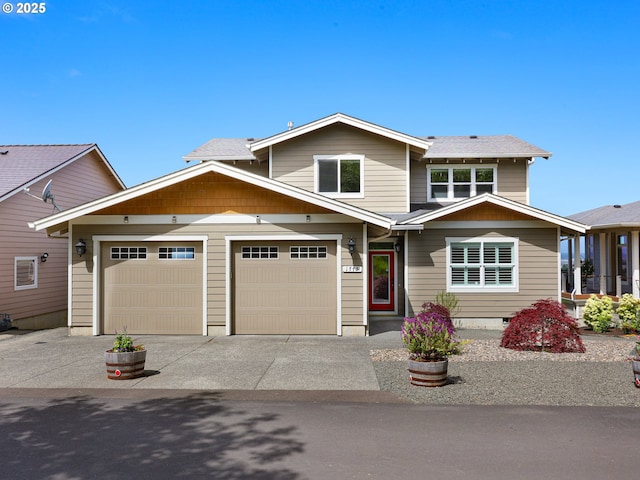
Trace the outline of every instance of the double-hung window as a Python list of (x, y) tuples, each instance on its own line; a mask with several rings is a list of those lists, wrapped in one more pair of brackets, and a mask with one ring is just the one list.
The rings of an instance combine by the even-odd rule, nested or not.
[(19, 256), (14, 258), (14, 290), (36, 289), (38, 285), (37, 279), (38, 279), (38, 256)]
[(444, 166), (431, 166), (427, 167), (427, 180), (428, 202), (449, 201), (454, 201), (463, 199), (486, 193), (497, 193), (496, 166), (479, 165), (475, 166)]
[(315, 192), (323, 194), (332, 197), (355, 198), (362, 198), (364, 195), (364, 155), (314, 155), (315, 182)]
[(447, 289), (451, 292), (518, 292), (518, 239), (509, 237), (499, 237), (495, 238), (446, 238), (447, 269)]

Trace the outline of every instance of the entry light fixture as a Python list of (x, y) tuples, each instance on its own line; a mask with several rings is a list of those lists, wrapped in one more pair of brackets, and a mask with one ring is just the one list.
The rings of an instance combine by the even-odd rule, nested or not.
[(309, 223), (311, 222), (311, 217), (310, 215), (306, 215), (306, 222)]
[(177, 218), (174, 214), (171, 219), (171, 221), (174, 225), (177, 221)]
[(129, 222), (129, 218), (128, 216), (124, 216), (123, 221), (126, 224), (130, 223)]
[(348, 244), (348, 249), (350, 254), (352, 254), (355, 252), (356, 244), (355, 239), (354, 241), (353, 237), (350, 237)]
[(401, 249), (401, 245), (399, 241), (395, 243), (394, 248), (396, 253), (400, 253)]
[(40, 258), (42, 263), (46, 262), (49, 255), (46, 251), (45, 253), (42, 254)]
[(81, 238), (80, 238), (78, 243), (75, 244), (75, 249), (78, 256), (82, 257), (86, 252), (86, 245), (85, 241)]
[(261, 219), (260, 215), (256, 215), (256, 223), (259, 224), (261, 223)]

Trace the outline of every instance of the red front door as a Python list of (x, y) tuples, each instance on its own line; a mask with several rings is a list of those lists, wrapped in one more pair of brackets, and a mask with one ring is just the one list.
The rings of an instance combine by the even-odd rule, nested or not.
[(394, 295), (395, 284), (394, 251), (369, 251), (369, 269), (370, 273), (369, 280), (369, 309), (377, 311), (391, 311), (395, 310)]

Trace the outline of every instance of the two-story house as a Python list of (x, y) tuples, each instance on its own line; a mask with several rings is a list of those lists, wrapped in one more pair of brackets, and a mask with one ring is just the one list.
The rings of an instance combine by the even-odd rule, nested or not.
[(53, 234), (65, 231), (78, 252), (70, 260), (73, 298), (70, 307), (72, 334), (107, 334), (126, 325), (131, 333), (254, 334), (317, 334), (366, 335), (373, 315), (410, 316), (441, 291), (454, 292), (460, 300), (459, 324), (501, 327), (504, 319), (541, 298), (560, 299), (560, 235), (585, 233), (585, 225), (529, 206), (529, 169), (537, 157), (550, 157), (549, 153), (512, 136), (414, 137), (340, 113), (265, 138), (213, 139), (184, 157), (192, 166), (110, 196), (34, 222), (34, 228)]

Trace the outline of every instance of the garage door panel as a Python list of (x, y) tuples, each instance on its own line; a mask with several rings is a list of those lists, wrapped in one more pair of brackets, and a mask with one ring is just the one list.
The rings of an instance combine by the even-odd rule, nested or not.
[[(238, 334), (336, 334), (337, 296), (335, 242), (315, 242), (245, 242), (234, 244), (234, 332)], [(300, 258), (301, 245), (308, 247), (322, 247), (324, 258)], [(250, 254), (261, 251), (277, 252), (277, 256), (248, 258)], [(292, 258), (290, 251), (291, 247), (296, 247), (296, 257)], [(304, 252), (312, 251), (316, 253), (317, 249), (310, 248)]]
[[(203, 305), (202, 294), (202, 244), (198, 242), (180, 242), (179, 247), (190, 246), (195, 250), (194, 259), (160, 259), (159, 248), (171, 246), (164, 242), (105, 242), (102, 246), (103, 286), (103, 332), (108, 333), (122, 330), (125, 325), (131, 334), (201, 334)], [(145, 259), (112, 259), (110, 253), (111, 247), (122, 248), (123, 246), (145, 248), (147, 253)]]

